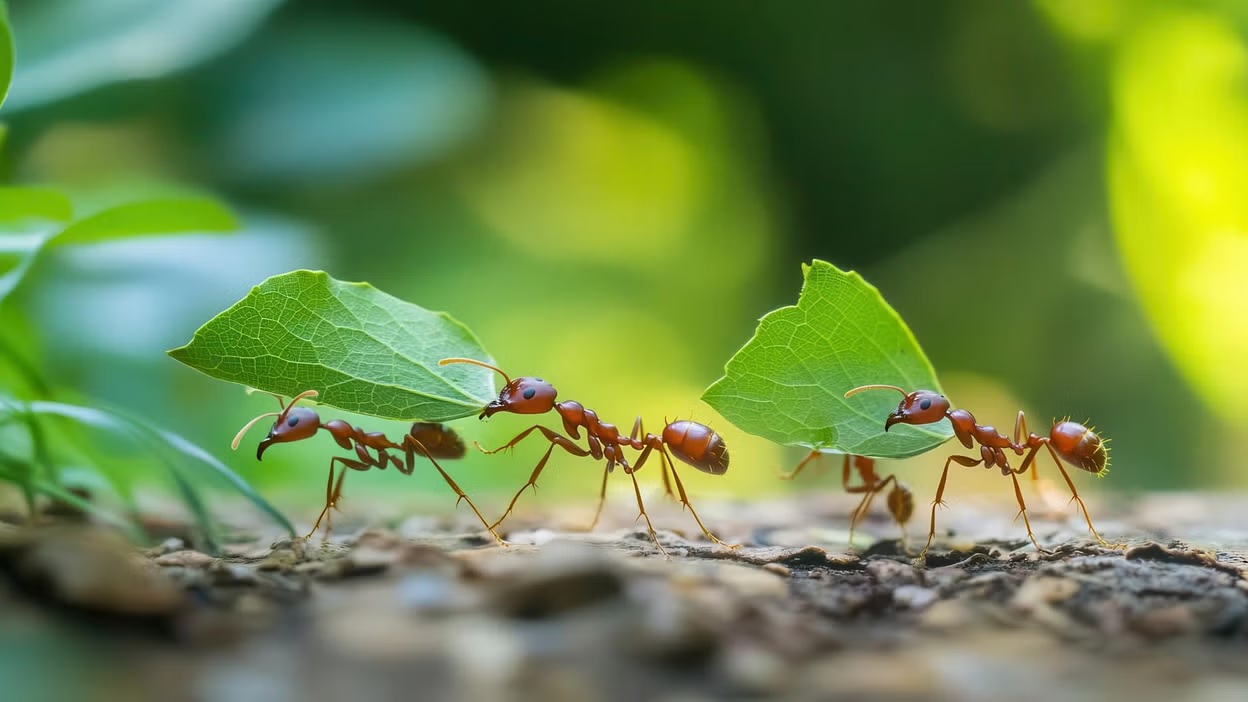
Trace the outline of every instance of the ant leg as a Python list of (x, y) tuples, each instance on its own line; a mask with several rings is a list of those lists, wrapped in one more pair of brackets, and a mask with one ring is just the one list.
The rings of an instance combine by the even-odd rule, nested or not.
[(957, 455), (951, 455), (947, 460), (940, 479), (937, 492), (932, 504), (928, 539), (923, 549), (920, 553), (919, 558), (924, 558), (929, 549), (935, 533), (935, 515), (937, 506), (947, 506), (942, 499), (946, 484), (948, 472), (951, 463), (955, 462), (962, 466), (973, 467), (983, 463), (982, 459), (978, 459)]
[(1095, 529), (1085, 504), (1079, 495), (1073, 482), (1065, 470), (1059, 457), (1052, 445), (1046, 442), (1045, 445), (1054, 459), (1061, 473), (1072, 493), (1072, 500), (1077, 502), (1092, 534), (1102, 546), (1111, 547), (1111, 544), (1105, 541)]
[(506, 542), (498, 535), (469, 497), (440, 465), (423, 444), (408, 433), (404, 438), (402, 449), (406, 452), (407, 473), (410, 474), (414, 468), (415, 453), (418, 451), (429, 460), (444, 480), (457, 496), (456, 508), (461, 500), (466, 502), (490, 534), (500, 546), (505, 546)]
[(511, 514), (518, 499), (522, 496), (526, 489), (532, 486), (536, 491), (536, 480), (540, 475), (546, 464), (552, 454), (556, 444), (552, 443), (539, 461), (535, 467), (528, 480), (517, 492), (513, 497), (506, 510), (491, 526), (492, 529), (497, 527)]
[(573, 441), (542, 425), (534, 425), (519, 434), (507, 443), (493, 450), (482, 449), (478, 443), (478, 447), (485, 455), (491, 455), (512, 448), (535, 430), (539, 431), (553, 444), (558, 445), (574, 455), (581, 456), (587, 455), (590, 453), (576, 445)]
[[(809, 454), (802, 459), (792, 471), (788, 472), (779, 472), (777, 477), (782, 480), (793, 480), (801, 473), (808, 463), (819, 458), (823, 454), (818, 450), (812, 449)], [(846, 454), (845, 470), (847, 475), (849, 463), (849, 454)]]
[(1019, 482), (1017, 478), (1017, 472), (1011, 471), (1010, 474), (1013, 484), (1015, 495), (1020, 508), (1019, 514), (1024, 520), (1028, 535), (1033, 544), (1039, 553), (1045, 554), (1050, 553), (1039, 544), (1032, 530), (1027, 513), (1027, 509), (1024, 500)]
[(652, 540), (658, 549), (665, 557), (669, 557), (669, 555), (658, 540), (657, 535), (649, 517), (645, 509), (635, 471), (628, 473), (633, 483), (637, 503), (640, 513), (640, 517), (644, 518), (647, 525), (648, 532)]
[[(674, 466), (674, 462), (669, 457), (665, 448), (660, 446), (659, 451), (660, 459), (664, 466), (670, 469), (679, 495), (679, 499), (683, 506), (687, 508), (706, 537), (715, 544), (731, 549), (738, 549), (741, 544), (731, 544), (724, 542), (718, 538), (705, 527), (688, 498), (682, 482)], [(652, 446), (647, 446), (634, 465), (633, 471), (634, 481), (636, 472), (644, 463), (647, 458)]]
[(608, 462), (607, 467), (604, 467), (599, 499), (596, 511), (593, 519), (590, 525), (585, 531), (589, 532), (594, 530), (600, 518), (601, 513), (605, 504), (605, 500), (607, 487), (607, 482), (610, 471), (610, 465)]
[[(363, 462), (341, 457), (332, 457), (330, 463), (326, 494), (326, 502), (312, 529), (305, 535), (304, 540), (310, 539), (318, 530), (322, 521), (326, 521), (326, 532), (323, 540), (328, 541), (332, 527), (332, 518), (330, 511), (339, 495), (343, 478), (347, 469), (366, 471), (372, 466)], [(344, 465), (340, 470), (341, 476), (337, 483), (338, 489), (334, 490), (334, 465), (336, 461)]]

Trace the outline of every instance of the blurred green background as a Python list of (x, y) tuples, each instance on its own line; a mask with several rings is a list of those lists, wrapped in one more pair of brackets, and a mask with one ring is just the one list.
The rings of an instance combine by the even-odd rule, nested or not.
[[(275, 403), (186, 369), (163, 354), (266, 276), (302, 266), (361, 281), (468, 323), (508, 373), (537, 375), (624, 427), (640, 412), (652, 430), (680, 416), (713, 424), (731, 446), (732, 470), (722, 479), (683, 471), (696, 499), (837, 485), (837, 474), (786, 486), (773, 478), (801, 455), (741, 434), (697, 400), (764, 313), (796, 300), (801, 262), (818, 257), (864, 273), (909, 322), (955, 402), (1002, 428), (1024, 407), (1039, 431), (1051, 417), (1089, 418), (1113, 443), (1113, 474), (1089, 489), (1124, 491), (1245, 486), (1240, 443), (1248, 437), (1248, 197), (1248, 5), (1230, 0), (1162, 3), (1116, 0), (615, 4), (560, 1), (497, 4), (248, 0), (16, 0), (9, 8), (18, 53), (0, 164), (5, 181), (66, 187), (85, 208), (174, 184), (216, 194), (245, 222), (240, 233), (126, 242), (61, 250), (0, 314), (5, 332), (66, 396), (127, 409), (187, 436), (219, 456), (300, 519), (323, 493), (325, 463), (337, 448), (325, 437), (252, 456), (259, 429), (236, 455), (227, 446), (238, 426)], [(545, 448), (536, 439), (509, 458), (472, 456), (452, 468), (457, 480), (493, 514)], [(352, 477), (347, 500), (377, 498), (381, 514), (452, 501), (432, 471), (411, 479), (389, 472)], [(591, 462), (558, 455), (545, 473), (543, 499), (593, 500), (600, 471)], [(464, 436), (493, 447), (529, 425), (524, 417), (457, 421)], [(925, 502), (933, 490), (943, 451), (908, 461), (901, 474)], [(107, 460), (142, 482), (153, 470), (138, 452), (118, 446)], [(998, 475), (966, 470), (950, 490), (1006, 490)], [(0, 368), (2, 387), (18, 397), (29, 392), (12, 368)], [(360, 420), (398, 435), (403, 424)]]

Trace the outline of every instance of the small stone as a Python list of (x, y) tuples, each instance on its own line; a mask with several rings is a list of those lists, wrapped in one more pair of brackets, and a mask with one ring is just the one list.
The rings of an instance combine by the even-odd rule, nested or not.
[(435, 572), (418, 572), (403, 578), (397, 586), (398, 599), (406, 608), (424, 612), (443, 612), (452, 610), (456, 599), (456, 584), (448, 578)]
[(1197, 630), (1198, 626), (1197, 618), (1190, 607), (1182, 604), (1152, 610), (1144, 613), (1135, 619), (1133, 626), (1139, 633), (1152, 638), (1167, 638), (1192, 634)]
[(887, 585), (922, 585), (922, 579), (919, 571), (911, 565), (887, 559), (876, 558), (867, 562), (866, 571), (876, 579), (879, 583)]
[(765, 598), (778, 599), (786, 597), (789, 592), (789, 584), (786, 578), (760, 568), (730, 563), (721, 563), (713, 572), (712, 579), (746, 599), (752, 600)]
[[(161, 566), (178, 566), (196, 568), (206, 567), (218, 559), (212, 556), (193, 550), (185, 549), (166, 553), (154, 559), (155, 564)], [(175, 538), (170, 541), (180, 541)]]
[(938, 600), (939, 596), (937, 592), (929, 588), (916, 585), (902, 585), (892, 591), (893, 602), (900, 606), (915, 610), (926, 609)]
[(791, 570), (789, 567), (779, 563), (767, 563), (762, 566), (763, 570), (770, 572), (783, 577), (789, 577), (791, 574)]
[(175, 537), (170, 537), (161, 543), (158, 547), (160, 554), (166, 554), (175, 552), (188, 548), (182, 539)]
[(274, 571), (288, 571), (293, 569), (299, 564), (300, 560), (299, 555), (292, 550), (287, 548), (274, 548), (258, 565), (259, 570)]

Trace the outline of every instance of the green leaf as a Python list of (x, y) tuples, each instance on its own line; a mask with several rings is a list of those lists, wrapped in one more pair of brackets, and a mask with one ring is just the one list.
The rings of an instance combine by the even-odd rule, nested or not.
[(73, 208), (69, 198), (59, 191), (49, 188), (27, 187), (0, 187), (0, 224), (14, 224), (29, 220), (42, 220), (67, 222), (72, 218)]
[(201, 197), (187, 197), (151, 200), (120, 205), (99, 212), (73, 223), (56, 236), (54, 245), (97, 243), (117, 239), (192, 233), (225, 232), (235, 230), (239, 225), (230, 210), (215, 200)]
[(354, 18), (341, 13), (319, 19), (308, 17), (285, 22), (265, 32), (265, 41), (250, 43), (222, 68), (229, 76), (205, 108), (207, 158), (222, 171), (240, 179), (272, 186), (275, 181), (318, 183), (330, 178), (336, 183), (427, 163), (445, 154), (486, 122), (491, 92), (488, 78), (467, 54), (439, 36), (386, 18)]
[(237, 228), (237, 221), (228, 209), (214, 200), (202, 197), (173, 197), (123, 204), (105, 209), (61, 228), (54, 223), (50, 228), (47, 220), (66, 220), (72, 210), (67, 199), (54, 191), (31, 188), (2, 188), (0, 192), (0, 209), (6, 204), (6, 197), (16, 210), (11, 214), (0, 214), (0, 222), (20, 220), (24, 226), (8, 231), (0, 228), (0, 303), (23, 281), (44, 249), (67, 244), (90, 244), (127, 238), (230, 231)]
[(495, 395), (492, 371), (463, 364), (439, 366), (437, 361), (446, 357), (468, 357), (488, 361), (489, 357), (471, 331), (445, 313), (433, 312), (390, 296), (365, 283), (345, 283), (319, 271), (298, 270), (269, 278), (251, 290), (249, 295), (202, 326), (187, 345), (168, 352), (174, 358), (212, 377), (289, 397), (309, 389), (319, 391), (318, 402), (345, 410), (387, 419), (445, 421), (478, 413)]
[(884, 419), (900, 403), (901, 395), (886, 391), (865, 392), (846, 400), (844, 392), (865, 384), (893, 384), (909, 390), (924, 389), (942, 391), (932, 368), (906, 325), (875, 289), (854, 272), (844, 272), (821, 260), (804, 267), (805, 281), (797, 305), (774, 310), (762, 318), (753, 338), (727, 362), (725, 376), (708, 388), (702, 399), (739, 428), (777, 443), (884, 458), (901, 458), (927, 452), (953, 435), (947, 423), (919, 427), (900, 425), (884, 433)]
[(22, 36), (22, 59), (14, 78), (9, 109), (23, 109), (62, 99), (114, 82), (157, 78), (189, 67), (221, 52), (243, 39), (268, 16), (281, 0), (129, 0), (37, 0), (15, 8), (13, 22)]
[[(26, 404), (29, 412), (41, 415), (59, 416), (106, 431), (131, 437), (158, 451), (172, 450), (204, 463), (260, 509), (268, 514), (291, 534), (295, 533), (294, 527), (284, 515), (260, 495), (236, 473), (202, 449), (179, 435), (156, 428), (122, 413), (56, 402), (37, 401)], [(213, 541), (215, 529), (200, 498), (187, 481), (182, 468), (161, 455), (161, 459), (200, 525), (206, 539)]]
[(8, 22), (7, 7), (6, 3), (0, 2), (0, 107), (4, 104), (12, 77), (15, 58), (15, 54), (10, 27)]

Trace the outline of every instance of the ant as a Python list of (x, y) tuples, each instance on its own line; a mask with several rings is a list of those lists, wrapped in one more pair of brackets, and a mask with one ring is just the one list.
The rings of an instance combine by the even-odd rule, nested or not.
[[(500, 412), (523, 414), (541, 414), (554, 410), (562, 418), (564, 429), (571, 439), (539, 424), (530, 427), (499, 448), (488, 451), (477, 445), (485, 454), (493, 454), (513, 447), (534, 431), (539, 431), (551, 444), (536, 465), (528, 480), (512, 499), (506, 511), (492, 526), (496, 528), (509, 516), (521, 495), (531, 486), (536, 490), (536, 482), (556, 446), (575, 456), (591, 456), (596, 460), (606, 459), (597, 510), (588, 530), (596, 526), (605, 503), (607, 478), (617, 464), (632, 480), (640, 515), (645, 520), (649, 534), (659, 551), (666, 555), (645, 509), (636, 475), (653, 451), (658, 453), (662, 464), (664, 485), (668, 495), (674, 497), (668, 477), (669, 469), (679, 495), (678, 500), (688, 509), (706, 537), (713, 543), (735, 549), (737, 544), (727, 544), (712, 534), (703, 524), (688, 499), (686, 491), (671, 459), (671, 455), (705, 473), (722, 476), (728, 469), (729, 455), (723, 438), (708, 426), (689, 420), (679, 420), (666, 424), (660, 437), (643, 431), (641, 416), (637, 417), (628, 437), (622, 436), (617, 426), (600, 420), (595, 412), (572, 400), (555, 402), (557, 391), (551, 383), (535, 377), (520, 377), (513, 380), (501, 369), (478, 360), (466, 358), (444, 358), (438, 364), (467, 363), (493, 370), (502, 376), (506, 384), (497, 398), (484, 407), (478, 419), (484, 419)], [(623, 453), (623, 446), (642, 451), (631, 466)], [(580, 438), (580, 429), (585, 429), (587, 448), (582, 448), (571, 440)]]
[[(1056, 421), (1047, 437), (1028, 432), (1023, 411), (1018, 411), (1012, 440), (998, 432), (994, 427), (977, 424), (973, 415), (964, 409), (950, 409), (951, 405), (943, 395), (929, 390), (919, 390), (909, 393), (899, 387), (891, 385), (864, 385), (845, 392), (846, 398), (867, 390), (880, 389), (897, 391), (904, 397), (898, 406), (885, 420), (885, 432), (896, 424), (926, 425), (949, 419), (956, 437), (967, 448), (973, 448), (977, 441), (980, 446), (980, 459), (952, 454), (946, 461), (932, 506), (928, 539), (920, 557), (926, 554), (935, 534), (935, 507), (945, 504), (942, 499), (950, 464), (955, 462), (962, 466), (973, 467), (982, 464), (987, 468), (997, 467), (1012, 479), (1016, 498), (1030, 539), (1040, 553), (1048, 553), (1039, 544), (1031, 528), (1024, 500), (1017, 476), (1029, 470), (1041, 446), (1047, 448), (1080, 508), (1091, 533), (1101, 545), (1110, 546), (1095, 529), (1087, 509), (1068, 473), (1063, 466), (1063, 460), (1076, 467), (1102, 477), (1108, 473), (1108, 448), (1094, 430), (1069, 420)], [(1017, 470), (1011, 467), (1006, 455), (1006, 449), (1025, 457)], [(1033, 480), (1038, 479), (1037, 470), (1032, 471)]]
[[(268, 447), (274, 444), (298, 441), (312, 437), (319, 430), (326, 430), (342, 449), (355, 450), (355, 458), (336, 456), (330, 459), (325, 505), (312, 529), (304, 538), (310, 538), (318, 529), (323, 519), (326, 524), (325, 539), (328, 539), (332, 525), (330, 511), (338, 507), (347, 470), (367, 471), (371, 468), (384, 469), (391, 464), (405, 476), (413, 473), (416, 455), (420, 454), (429, 460), (458, 497), (457, 502), (466, 501), (478, 518), (500, 545), (505, 544), (472, 501), (438, 463), (435, 457), (446, 459), (463, 458), (465, 446), (454, 431), (442, 424), (415, 422), (400, 443), (391, 442), (382, 432), (367, 432), (340, 419), (333, 419), (322, 423), (318, 414), (310, 408), (296, 405), (301, 399), (317, 397), (317, 390), (309, 390), (296, 395), (287, 406), (277, 395), (281, 411), (262, 414), (248, 422), (233, 439), (231, 446), (236, 451), (242, 438), (253, 425), (269, 416), (277, 416), (274, 425), (258, 446), (256, 456), (259, 461)], [(387, 451), (398, 450), (405, 454), (405, 461)], [(335, 463), (340, 463), (341, 467), (335, 481)], [(369, 449), (376, 450), (376, 457), (369, 453)]]
[[(849, 542), (852, 546), (854, 533), (858, 524), (866, 515), (875, 496), (891, 484), (892, 488), (888, 493), (886, 499), (887, 508), (901, 530), (903, 549), (907, 541), (905, 525), (912, 515), (914, 506), (913, 495), (910, 489), (892, 474), (881, 479), (875, 469), (875, 458), (845, 453), (843, 457), (842, 480), (843, 489), (849, 494), (863, 494), (861, 501), (851, 514), (849, 536)], [(778, 475), (783, 480), (793, 480), (811, 462), (820, 458), (824, 453), (815, 449), (802, 459), (792, 471)], [(859, 476), (861, 485), (850, 486), (851, 470)]]

